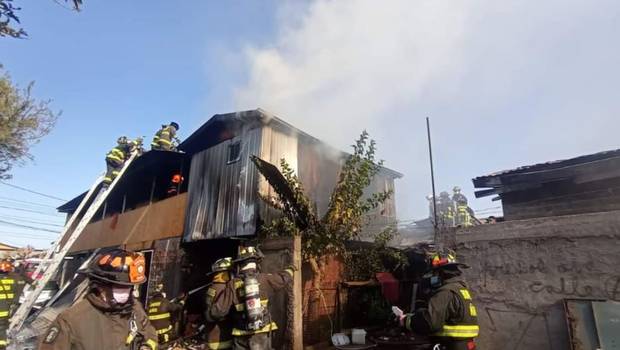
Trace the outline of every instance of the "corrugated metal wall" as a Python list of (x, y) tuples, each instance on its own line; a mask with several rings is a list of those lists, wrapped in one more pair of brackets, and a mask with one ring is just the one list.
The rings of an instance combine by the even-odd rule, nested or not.
[[(251, 128), (247, 127), (239, 135), (194, 155), (192, 159), (188, 192), (189, 196), (188, 209), (186, 213), (184, 240), (189, 241), (237, 236), (251, 235), (255, 233), (256, 227), (256, 204), (258, 180), (258, 173), (248, 157), (253, 154), (259, 154), (261, 142), (261, 128)], [(240, 141), (241, 147), (239, 160), (235, 162), (229, 162), (230, 146)]]

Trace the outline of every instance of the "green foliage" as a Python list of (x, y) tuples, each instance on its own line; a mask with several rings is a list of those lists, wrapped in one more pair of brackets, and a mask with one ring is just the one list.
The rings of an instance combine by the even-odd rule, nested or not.
[[(0, 0), (0, 37), (24, 38), (28, 35), (23, 28), (15, 28), (15, 24), (20, 24), (20, 20), (16, 13), (22, 9), (13, 4), (13, 0)], [(74, 10), (78, 11), (82, 4), (82, 0), (65, 0), (65, 2), (71, 2)]]
[(361, 281), (371, 279), (378, 272), (393, 271), (405, 268), (408, 264), (408, 260), (405, 254), (400, 250), (389, 247), (389, 243), (399, 234), (394, 227), (389, 227), (374, 236), (374, 242), (369, 246), (363, 246), (347, 251), (345, 255), (346, 275), (347, 280), (354, 281)]
[(52, 111), (49, 106), (51, 100), (37, 101), (31, 94), (34, 83), (30, 83), (25, 89), (21, 89), (12, 83), (8, 74), (4, 73), (0, 77), (0, 179), (11, 179), (9, 172), (15, 164), (23, 164), (26, 159), (33, 159), (29, 151), (31, 146), (35, 144), (52, 130), (59, 114)]
[[(304, 191), (303, 186), (294, 172), (284, 159), (281, 160), (282, 173), (288, 186), (293, 191), (292, 198), (284, 198), (284, 194), (278, 192), (278, 200), (264, 198), (271, 206), (282, 211), (284, 218), (275, 221), (263, 227), (263, 232), (266, 236), (300, 234), (302, 238), (302, 251), (305, 259), (315, 259), (328, 255), (343, 255), (346, 251), (346, 242), (357, 238), (365, 225), (365, 214), (374, 209), (387, 200), (392, 195), (389, 191), (371, 194), (368, 198), (364, 198), (364, 189), (369, 186), (373, 178), (380, 170), (382, 162), (377, 163), (375, 158), (376, 146), (374, 140), (370, 140), (368, 133), (364, 131), (353, 147), (354, 152), (348, 157), (344, 165), (335, 188), (331, 196), (327, 212), (322, 218), (318, 218), (316, 211)], [(305, 222), (307, 227), (299, 227), (299, 222)], [(303, 216), (303, 220), (299, 220), (299, 216)]]

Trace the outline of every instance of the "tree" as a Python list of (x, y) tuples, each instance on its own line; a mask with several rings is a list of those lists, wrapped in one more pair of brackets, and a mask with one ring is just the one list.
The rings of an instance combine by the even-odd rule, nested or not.
[(32, 97), (33, 82), (29, 83), (27, 87), (22, 89), (12, 83), (9, 75), (3, 71), (0, 64), (0, 179), (11, 179), (10, 171), (14, 165), (21, 165), (27, 160), (33, 159), (32, 155), (29, 153), (31, 146), (39, 142), (41, 138), (48, 134), (54, 126), (60, 113), (53, 112), (50, 107), (51, 100), (43, 100), (39, 101)]
[(283, 216), (264, 226), (261, 231), (267, 236), (290, 235), (300, 235), (302, 239), (302, 252), (304, 259), (310, 263), (315, 277), (314, 288), (319, 289), (321, 278), (319, 261), (322, 257), (332, 255), (344, 256), (346, 252), (346, 243), (357, 238), (366, 224), (367, 213), (376, 208), (392, 196), (390, 191), (375, 193), (368, 197), (364, 197), (364, 189), (369, 186), (373, 178), (380, 170), (383, 162), (375, 160), (376, 142), (370, 139), (368, 134), (365, 130), (353, 146), (353, 153), (349, 155), (343, 167), (336, 185), (331, 195), (328, 209), (324, 216), (319, 218), (294, 171), (290, 168), (285, 159), (281, 160), (282, 174), (285, 186), (273, 178), (265, 168), (266, 164), (256, 157), (252, 158), (256, 166), (274, 189), (278, 198), (263, 198), (268, 204), (282, 212)]
[[(19, 17), (17, 16), (16, 12), (21, 10), (21, 7), (14, 6), (13, 0), (0, 0), (0, 37), (24, 38), (28, 35), (23, 28), (15, 28), (14, 25), (20, 23)], [(79, 9), (82, 4), (82, 0), (63, 0), (66, 2), (71, 2), (74, 10), (79, 11)]]

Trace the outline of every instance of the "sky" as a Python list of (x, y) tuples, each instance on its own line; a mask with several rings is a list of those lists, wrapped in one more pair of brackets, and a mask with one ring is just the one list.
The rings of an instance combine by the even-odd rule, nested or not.
[[(181, 124), (180, 137), (186, 137), (214, 114), (260, 107), (344, 151), (365, 128), (378, 143), (378, 155), (388, 167), (405, 174), (396, 184), (397, 213), (402, 221), (426, 216), (430, 183), (425, 118), (431, 119), (437, 191), (449, 190), (456, 185), (462, 187), (475, 211), (484, 216), (501, 212), (500, 203), (486, 198), (474, 199), (471, 178), (495, 171), (618, 148), (617, 134), (620, 123), (620, 67), (620, 2), (608, 0), (590, 1), (563, 0), (498, 2), (489, 0), (437, 1), (390, 0), (379, 3), (369, 0), (178, 2), (86, 0), (81, 13), (68, 10), (51, 0), (32, 2), (16, 0), (23, 8), (19, 15), (30, 38), (23, 40), (0, 38), (0, 62), (21, 87), (34, 80), (36, 97), (53, 99), (52, 107), (63, 112), (54, 131), (31, 150), (36, 160), (14, 170), (10, 183), (67, 200), (86, 189), (104, 169), (104, 156), (119, 135), (151, 137), (161, 124), (174, 120)], [(0, 220), (16, 219), (62, 224), (63, 216), (53, 215), (53, 207), (63, 202), (0, 185)], [(18, 245), (33, 244), (43, 248), (55, 234), (0, 223), (0, 241)], [(1, 206), (41, 211), (49, 215), (7, 209)]]

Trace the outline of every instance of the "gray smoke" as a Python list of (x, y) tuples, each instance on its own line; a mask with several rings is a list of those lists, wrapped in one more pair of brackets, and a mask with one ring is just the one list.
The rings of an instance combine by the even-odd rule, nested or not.
[(435, 149), (438, 192), (460, 184), (476, 210), (499, 205), (487, 199), (473, 201), (472, 177), (503, 169), (608, 149), (618, 148), (617, 130), (620, 126), (619, 110), (620, 52), (620, 1), (500, 1), (484, 0), (468, 1), (350, 0), (328, 1), (319, 0), (304, 5), (286, 4), (280, 9), (277, 40), (268, 46), (250, 47), (244, 52), (248, 81), (236, 90), (235, 96), (238, 109), (263, 107), (305, 131), (345, 151), (363, 129), (367, 129), (379, 143), (379, 155), (388, 166), (406, 175), (397, 185), (398, 211), (402, 219), (425, 216), (427, 212), (426, 196), (430, 191), (424, 118), (431, 116)]

